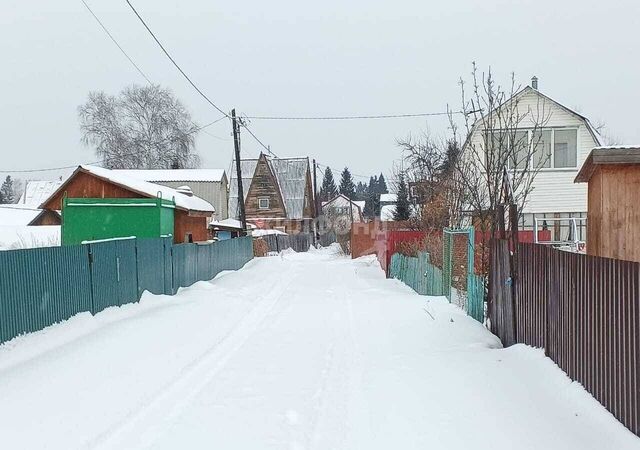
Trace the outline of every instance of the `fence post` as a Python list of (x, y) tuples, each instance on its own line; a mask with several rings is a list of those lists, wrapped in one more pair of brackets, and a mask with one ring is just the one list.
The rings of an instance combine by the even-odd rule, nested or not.
[(517, 291), (518, 257), (518, 222), (519, 214), (517, 205), (511, 203), (509, 206), (510, 232), (510, 238), (512, 249), (510, 265), (511, 288), (512, 298), (512, 305), (514, 341), (518, 343), (517, 305), (518, 305)]

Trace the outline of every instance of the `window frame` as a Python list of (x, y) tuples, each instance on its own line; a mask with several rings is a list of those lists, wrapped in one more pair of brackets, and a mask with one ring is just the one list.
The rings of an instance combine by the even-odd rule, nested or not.
[[(527, 131), (528, 144), (532, 142), (532, 136), (534, 132), (551, 132), (550, 149), (550, 167), (540, 167), (538, 170), (542, 172), (567, 171), (577, 171), (580, 167), (580, 160), (579, 155), (580, 141), (579, 136), (580, 126), (560, 126), (556, 127), (524, 128), (520, 128), (516, 131)], [(573, 131), (574, 129), (576, 133), (576, 146), (575, 148), (576, 162), (575, 166), (555, 167), (555, 131)], [(535, 169), (537, 168), (534, 164), (535, 158), (533, 156), (529, 162), (528, 170)], [(507, 162), (508, 170), (514, 170), (514, 167), (510, 165), (511, 159), (510, 157)], [(494, 130), (497, 132), (507, 132), (507, 130)], [(524, 169), (515, 167), (516, 171)]]
[[(261, 210), (266, 210), (270, 209), (270, 201), (268, 197), (262, 197), (258, 198), (258, 209)], [(267, 202), (266, 203), (266, 206), (263, 206), (263, 201)]]

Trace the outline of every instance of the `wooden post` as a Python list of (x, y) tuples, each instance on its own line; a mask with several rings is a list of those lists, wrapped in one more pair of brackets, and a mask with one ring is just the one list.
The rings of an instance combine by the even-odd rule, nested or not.
[(317, 184), (317, 164), (315, 159), (313, 159), (313, 193), (314, 215), (314, 238), (317, 244), (320, 238), (318, 227), (318, 222), (317, 220), (319, 216), (321, 209), (319, 208), (319, 204)]
[(242, 180), (240, 149), (239, 130), (235, 110), (233, 108), (231, 114), (232, 121), (234, 145), (236, 164), (236, 169), (238, 197), (239, 214), (242, 227), (241, 236), (246, 236), (247, 230), (246, 215), (245, 211), (244, 196)]

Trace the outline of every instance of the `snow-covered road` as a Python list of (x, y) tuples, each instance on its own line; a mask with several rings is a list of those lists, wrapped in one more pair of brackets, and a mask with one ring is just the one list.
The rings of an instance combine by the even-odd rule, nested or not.
[(373, 257), (353, 261), (336, 256), (332, 250), (252, 260), (242, 271), (222, 274), (211, 282), (201, 282), (173, 297), (144, 295), (141, 304), (109, 309), (95, 317), (85, 314), (64, 323), (0, 346), (0, 446), (9, 449), (27, 448), (298, 449), (610, 449), (640, 448), (640, 441), (617, 422), (577, 384), (570, 381), (541, 351), (522, 346), (500, 349), (499, 341), (480, 325), (443, 300), (418, 296), (398, 281), (386, 279)]

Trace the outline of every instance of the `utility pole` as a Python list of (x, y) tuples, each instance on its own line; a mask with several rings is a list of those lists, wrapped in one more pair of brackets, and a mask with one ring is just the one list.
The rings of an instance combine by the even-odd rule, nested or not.
[(315, 159), (313, 159), (313, 181), (314, 191), (313, 189), (314, 197), (314, 234), (316, 242), (319, 240), (319, 234), (318, 223), (317, 218), (318, 220), (320, 210), (319, 207), (319, 201), (317, 193), (318, 193), (317, 184), (317, 164)]
[(231, 113), (233, 132), (236, 167), (238, 198), (239, 214), (242, 227), (241, 236), (246, 236), (247, 228), (243, 189), (240, 150), (240, 143), (239, 128), (236, 116), (235, 109), (232, 109)]

